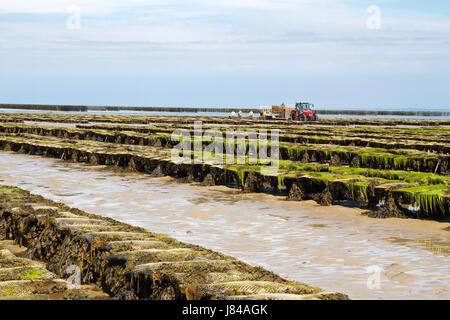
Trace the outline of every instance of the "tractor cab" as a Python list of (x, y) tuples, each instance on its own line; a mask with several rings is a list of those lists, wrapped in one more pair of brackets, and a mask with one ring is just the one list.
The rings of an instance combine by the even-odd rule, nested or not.
[(314, 105), (309, 103), (305, 103), (299, 102), (301, 103), (296, 103), (296, 109), (300, 111), (307, 110), (312, 110), (314, 107)]
[(301, 121), (310, 120), (314, 121), (318, 119), (317, 118), (316, 112), (314, 110), (314, 104), (307, 103), (303, 102), (300, 102), (296, 103), (295, 108), (292, 112), (291, 117), (294, 120), (303, 120)]

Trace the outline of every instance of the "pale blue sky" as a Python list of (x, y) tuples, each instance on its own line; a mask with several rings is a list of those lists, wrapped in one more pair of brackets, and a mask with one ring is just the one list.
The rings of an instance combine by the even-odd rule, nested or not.
[[(1, 0), (0, 5), (0, 103), (26, 103), (165, 106), (244, 107), (308, 100), (320, 107), (419, 107), (450, 107), (450, 1), (388, 0), (371, 1), (339, 0), (184, 0)], [(367, 7), (374, 4), (381, 9), (381, 29), (367, 29)], [(67, 29), (68, 9), (72, 5), (81, 9), (80, 29)]]

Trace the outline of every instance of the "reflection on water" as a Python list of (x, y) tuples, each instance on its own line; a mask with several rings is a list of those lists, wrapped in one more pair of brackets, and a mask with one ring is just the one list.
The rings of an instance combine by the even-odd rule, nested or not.
[[(15, 185), (57, 201), (61, 200), (71, 206), (146, 228), (151, 231), (168, 234), (180, 240), (201, 245), (225, 253), (266, 268), (294, 280), (310, 283), (328, 290), (347, 293), (351, 298), (382, 299), (413, 299), (420, 298), (449, 299), (450, 267), (448, 255), (450, 244), (449, 223), (408, 219), (372, 219), (361, 215), (361, 209), (337, 207), (321, 207), (313, 202), (289, 202), (273, 196), (258, 194), (242, 194), (237, 190), (221, 187), (203, 187), (177, 183), (167, 178), (151, 178), (143, 174), (117, 173), (107, 170), (40, 157), (0, 152), (0, 183)], [(372, 265), (380, 269), (380, 289), (369, 289), (367, 285)]]
[(435, 254), (440, 255), (447, 257), (450, 255), (450, 247), (448, 242), (444, 242), (437, 239), (407, 239), (395, 237), (385, 239), (394, 243), (401, 244), (413, 248), (419, 248), (427, 250)]

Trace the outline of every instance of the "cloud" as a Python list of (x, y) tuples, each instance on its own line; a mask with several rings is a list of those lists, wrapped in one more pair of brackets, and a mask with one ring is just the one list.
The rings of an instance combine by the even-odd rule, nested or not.
[[(13, 73), (26, 67), (38, 69), (34, 58), (39, 56), (39, 72), (58, 72), (63, 69), (67, 72), (95, 72), (100, 73), (114, 69), (119, 73), (148, 73), (161, 74), (169, 72), (191, 74), (223, 73), (232, 74), (248, 73), (262, 75), (289, 74), (390, 73), (431, 72), (448, 72), (450, 68), (450, 21), (430, 14), (423, 15), (382, 9), (382, 30), (367, 30), (366, 25), (367, 13), (364, 6), (358, 5), (354, 1), (318, 0), (297, 1), (288, 0), (193, 0), (189, 5), (179, 0), (44, 0), (40, 1), (20, 0), (2, 0), (0, 4), (0, 42), (2, 47), (0, 61), (18, 61), (11, 64), (5, 63), (1, 65), (3, 72)], [(82, 10), (80, 31), (66, 29), (67, 6), (78, 5)], [(63, 66), (59, 69), (54, 66), (59, 63)]]
[(0, 3), (0, 13), (12, 13), (41, 14), (65, 13), (70, 6), (80, 6), (85, 14), (108, 14), (120, 11), (132, 7), (152, 6), (161, 5), (169, 5), (177, 2), (173, 0), (36, 0), (2, 0)]

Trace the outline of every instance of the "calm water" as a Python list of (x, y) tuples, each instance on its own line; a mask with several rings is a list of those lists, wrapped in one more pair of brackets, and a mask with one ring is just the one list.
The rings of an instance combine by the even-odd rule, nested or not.
[[(177, 183), (168, 178), (151, 178), (143, 174), (115, 173), (103, 167), (93, 167), (34, 156), (0, 152), (0, 183), (18, 186), (56, 201), (63, 201), (71, 206), (172, 236), (180, 240), (201, 245), (236, 257), (253, 264), (262, 266), (290, 279), (309, 283), (327, 290), (347, 293), (352, 299), (450, 299), (449, 287), (450, 283), (450, 223), (409, 219), (372, 219), (361, 215), (361, 210), (337, 206), (321, 207), (313, 202), (288, 202), (279, 197), (261, 194), (242, 194), (238, 191), (224, 187), (203, 187)], [(370, 275), (366, 269), (374, 266), (380, 270), (380, 289), (369, 288), (367, 282)]]
[[(152, 116), (208, 116), (227, 117), (231, 114), (222, 112), (165, 112), (153, 111), (129, 111), (125, 110), (115, 111), (103, 111), (91, 110), (86, 112), (66, 111), (45, 111), (39, 110), (17, 109), (6, 109), (0, 108), (0, 112), (11, 113), (52, 113), (75, 114), (82, 114), (87, 115), (91, 114), (102, 115), (129, 115)], [(426, 111), (431, 112), (435, 111), (440, 112), (446, 112), (450, 113), (450, 108), (382, 108), (378, 109), (368, 108), (344, 108), (346, 110), (377, 110), (400, 111)], [(401, 116), (383, 115), (329, 115), (321, 114), (320, 118), (387, 118), (385, 119), (394, 118), (402, 118)], [(416, 116), (403, 116), (403, 118), (410, 119), (418, 119), (422, 118), (431, 119), (449, 119), (450, 115), (446, 116), (432, 116), (428, 117)], [(343, 108), (322, 108), (324, 110), (343, 110)], [(256, 112), (253, 117), (257, 117), (260, 115)]]

